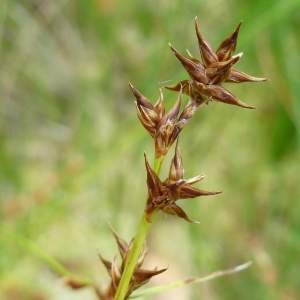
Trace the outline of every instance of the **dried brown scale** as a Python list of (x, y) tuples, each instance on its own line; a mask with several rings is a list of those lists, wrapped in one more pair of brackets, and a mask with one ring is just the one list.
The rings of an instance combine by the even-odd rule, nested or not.
[(180, 199), (188, 199), (203, 196), (219, 194), (221, 192), (213, 192), (201, 190), (193, 186), (194, 183), (198, 182), (204, 178), (203, 174), (197, 176), (187, 180), (183, 179), (184, 172), (181, 158), (179, 150), (179, 144), (177, 139), (177, 142), (174, 158), (172, 160), (168, 178), (162, 182), (155, 172), (151, 168), (145, 154), (145, 164), (147, 172), (148, 199), (145, 211), (150, 223), (153, 211), (158, 208), (159, 209), (166, 213), (177, 216), (193, 223), (198, 223), (190, 219), (186, 214), (175, 202)]
[(242, 20), (239, 24), (233, 33), (222, 42), (221, 43), (217, 49), (216, 53), (202, 35), (200, 31), (197, 23), (195, 18), (195, 28), (199, 46), (200, 53), (205, 67), (208, 68), (213, 64), (216, 63), (226, 62), (232, 58), (232, 55), (236, 48), (238, 35), (240, 27), (242, 23)]
[(255, 107), (253, 106), (248, 105), (244, 103), (237, 98), (231, 93), (227, 90), (223, 88), (220, 86), (214, 86), (210, 85), (212, 86), (206, 86), (207, 90), (211, 92), (212, 98), (217, 101), (238, 106), (245, 108), (251, 109), (255, 109)]
[(183, 56), (170, 44), (169, 45), (173, 53), (179, 60), (188, 73), (191, 78), (197, 81), (203, 82), (204, 83), (208, 83), (208, 79), (205, 73), (206, 70), (204, 66), (200, 63), (195, 63), (195, 62), (188, 59)]
[[(204, 84), (193, 81), (185, 80), (172, 87), (167, 88), (180, 92), (177, 100), (173, 107), (166, 113), (163, 103), (163, 96), (161, 90), (159, 98), (156, 104), (152, 105), (150, 101), (139, 92), (134, 86), (129, 83), (131, 89), (136, 98), (136, 105), (137, 115), (143, 126), (155, 140), (155, 158), (159, 158), (165, 156), (169, 149), (175, 141), (183, 128), (201, 105), (212, 99), (212, 92)], [(182, 92), (193, 96), (180, 114), (181, 98)]]
[(179, 95), (176, 102), (172, 108), (166, 113), (163, 103), (163, 95), (160, 89), (160, 94), (159, 99), (155, 105), (152, 105), (150, 101), (139, 92), (134, 86), (129, 83), (129, 85), (133, 93), (136, 98), (136, 108), (138, 117), (144, 127), (150, 134), (154, 138), (155, 142), (155, 157), (158, 158), (165, 156), (167, 152), (172, 145), (176, 139), (179, 133), (183, 128), (186, 123), (185, 121), (179, 119), (179, 115), (181, 103), (181, 98), (183, 86), (179, 91)]
[(115, 231), (111, 225), (109, 222), (109, 224), (110, 228), (117, 242), (118, 247), (122, 260), (124, 260), (125, 259), (127, 254), (129, 250), (129, 247), (125, 240), (120, 237)]
[(253, 77), (242, 72), (237, 70), (232, 69), (228, 77), (226, 78), (225, 82), (239, 83), (248, 82), (258, 82), (267, 81), (268, 79), (263, 78), (259, 78)]
[(242, 53), (239, 54), (224, 62), (219, 62), (213, 63), (206, 69), (205, 73), (208, 79), (209, 84), (218, 84), (224, 82), (231, 72), (232, 68), (239, 60), (242, 56)]
[(184, 84), (189, 86), (183, 89), (183, 93), (189, 95), (194, 101), (205, 102), (203, 101), (214, 100), (225, 103), (238, 106), (245, 108), (254, 109), (255, 107), (245, 104), (226, 89), (220, 85), (224, 82), (238, 83), (247, 82), (259, 82), (266, 81), (269, 79), (252, 77), (240, 71), (233, 69), (234, 65), (238, 62), (243, 53), (233, 56), (233, 52), (235, 51), (239, 32), (242, 20), (238, 25), (234, 32), (221, 43), (215, 52), (200, 32), (197, 22), (195, 21), (195, 28), (202, 62), (197, 59), (188, 51), (187, 51), (189, 59), (183, 57), (171, 44), (170, 46), (171, 50), (185, 68), (191, 79), (182, 81), (172, 86), (166, 86), (166, 88), (175, 91), (179, 91), (180, 86)]
[(169, 111), (169, 112), (164, 115), (158, 123), (157, 126), (155, 140), (156, 158), (158, 157), (165, 156), (168, 150), (171, 146), (175, 140), (176, 139), (172, 138), (177, 121), (181, 103), (181, 92), (175, 104)]
[[(237, 27), (232, 34), (223, 41), (219, 46), (216, 52), (217, 55), (219, 59), (219, 61), (223, 61), (227, 60), (231, 57), (233, 52), (235, 51), (237, 44), (237, 40), (240, 28), (243, 22), (241, 20)], [(195, 24), (197, 25), (196, 21)]]
[[(128, 246), (125, 240), (120, 237), (110, 225), (111, 229), (116, 240), (118, 245), (119, 250), (122, 260), (121, 267), (118, 267), (117, 261), (117, 257), (115, 257), (112, 262), (105, 259), (99, 254), (100, 259), (104, 265), (108, 273), (111, 278), (110, 286), (105, 289), (106, 290), (98, 288), (97, 293), (100, 299), (105, 300), (113, 300), (120, 282), (122, 274), (125, 268), (125, 264), (133, 243), (133, 239)], [(166, 269), (157, 270), (157, 267), (153, 270), (148, 270), (140, 269), (146, 257), (148, 250), (145, 242), (144, 242), (135, 267), (134, 272), (130, 281), (125, 299), (129, 299), (128, 298), (132, 292), (148, 282), (152, 277), (166, 271)]]

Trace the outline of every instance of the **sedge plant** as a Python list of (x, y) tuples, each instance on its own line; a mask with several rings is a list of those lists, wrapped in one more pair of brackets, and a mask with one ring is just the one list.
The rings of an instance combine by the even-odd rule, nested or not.
[[(208, 191), (197, 188), (194, 184), (204, 179), (205, 175), (201, 174), (189, 179), (184, 179), (184, 171), (182, 158), (180, 152), (179, 136), (188, 122), (203, 105), (216, 101), (249, 109), (255, 109), (255, 107), (244, 103), (221, 85), (225, 83), (261, 82), (269, 79), (253, 77), (235, 69), (235, 66), (242, 57), (242, 53), (234, 54), (240, 29), (242, 22), (240, 22), (234, 31), (222, 41), (215, 52), (200, 31), (195, 18), (195, 29), (199, 47), (200, 59), (196, 58), (187, 50), (187, 58), (182, 55), (170, 44), (171, 51), (179, 61), (188, 74), (189, 78), (174, 85), (164, 87), (179, 94), (172, 108), (166, 112), (163, 102), (163, 93), (160, 88), (158, 101), (153, 104), (135, 87), (129, 82), (129, 86), (135, 98), (137, 115), (142, 125), (152, 138), (154, 145), (154, 163), (152, 167), (148, 160), (148, 156), (144, 152), (147, 190), (147, 199), (136, 234), (129, 244), (123, 239), (110, 227), (116, 240), (122, 261), (119, 266), (115, 257), (113, 261), (108, 261), (99, 254), (100, 259), (104, 265), (111, 279), (107, 288), (101, 288), (91, 281), (74, 276), (65, 276), (65, 283), (75, 289), (87, 286), (92, 286), (101, 300), (122, 300), (130, 298), (134, 298), (190, 283), (204, 281), (215, 277), (234, 273), (248, 267), (250, 263), (244, 264), (232, 269), (216, 272), (203, 278), (191, 278), (173, 283), (166, 286), (145, 290), (141, 293), (133, 292), (146, 283), (154, 276), (166, 271), (166, 269), (144, 270), (142, 266), (148, 251), (146, 244), (147, 234), (159, 211), (175, 216), (194, 224), (199, 223), (191, 218), (177, 204), (177, 200), (216, 195), (221, 191)], [(169, 167), (168, 177), (164, 180), (160, 178), (160, 171), (166, 155), (173, 144), (176, 144), (173, 158)], [(188, 95), (189, 99), (184, 106), (182, 102), (182, 94)]]

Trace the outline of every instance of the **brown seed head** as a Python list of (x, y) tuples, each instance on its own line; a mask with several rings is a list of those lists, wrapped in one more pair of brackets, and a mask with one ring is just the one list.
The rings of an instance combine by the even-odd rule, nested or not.
[[(104, 265), (108, 273), (111, 278), (111, 282), (109, 287), (105, 291), (98, 288), (98, 294), (100, 299), (107, 300), (113, 300), (117, 290), (123, 272), (125, 268), (125, 264), (133, 243), (133, 239), (129, 245), (128, 245), (125, 240), (120, 237), (110, 225), (110, 227), (117, 242), (120, 254), (122, 259), (122, 263), (119, 268), (117, 262), (117, 257), (115, 256), (114, 260), (111, 262), (105, 259), (99, 254), (100, 259)], [(133, 273), (128, 289), (125, 299), (128, 299), (129, 295), (135, 290), (146, 283), (154, 276), (166, 271), (166, 269), (157, 270), (156, 268), (153, 270), (148, 270), (140, 269), (143, 263), (147, 254), (148, 250), (146, 243), (144, 243)]]
[(204, 175), (202, 174), (187, 180), (183, 178), (184, 172), (182, 163), (182, 159), (180, 155), (178, 139), (177, 142), (174, 158), (172, 160), (168, 177), (163, 183), (149, 165), (146, 155), (145, 155), (145, 162), (147, 173), (148, 199), (145, 211), (149, 222), (151, 222), (151, 216), (153, 211), (158, 208), (166, 213), (177, 216), (193, 223), (198, 223), (190, 219), (186, 214), (175, 202), (180, 199), (197, 198), (195, 197), (219, 194), (221, 192), (212, 192), (201, 190), (191, 185), (203, 179)]
[(215, 52), (200, 31), (197, 23), (195, 19), (195, 28), (202, 62), (194, 57), (188, 52), (189, 59), (182, 56), (174, 47), (170, 45), (171, 50), (185, 68), (191, 79), (183, 81), (178, 84), (171, 86), (167, 86), (166, 88), (174, 91), (178, 91), (180, 85), (185, 84), (184, 93), (190, 96), (193, 101), (202, 103), (210, 100), (214, 100), (225, 103), (251, 109), (256, 108), (242, 102), (227, 90), (220, 85), (224, 82), (240, 83), (245, 82), (257, 82), (266, 81), (269, 79), (261, 78), (256, 78), (248, 75), (240, 71), (233, 69), (234, 65), (238, 62), (243, 53), (233, 56), (237, 44), (237, 40), (242, 21), (238, 25), (231, 35), (228, 36), (219, 46)]
[(160, 94), (159, 99), (155, 105), (152, 105), (150, 101), (145, 97), (133, 86), (129, 83), (131, 89), (136, 98), (136, 103), (137, 115), (145, 129), (148, 131), (155, 141), (155, 158), (159, 158), (166, 155), (167, 151), (172, 145), (187, 122), (187, 119), (183, 120), (183, 119), (179, 117), (180, 108), (181, 104), (182, 93), (187, 87), (189, 90), (189, 83), (183, 82), (179, 88), (179, 94), (177, 100), (173, 107), (166, 113), (163, 103), (163, 96), (160, 89)]

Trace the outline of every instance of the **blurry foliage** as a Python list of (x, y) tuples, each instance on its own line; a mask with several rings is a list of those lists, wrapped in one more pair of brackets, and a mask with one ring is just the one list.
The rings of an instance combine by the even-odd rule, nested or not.
[[(23, 236), (61, 262), (70, 270), (105, 282), (109, 279), (97, 258), (98, 248), (105, 257), (112, 258), (117, 251), (106, 221), (110, 220), (118, 233), (129, 241), (134, 234), (145, 199), (146, 190), (142, 151), (151, 155), (150, 139), (141, 127), (136, 117), (132, 96), (127, 84), (128, 79), (151, 101), (157, 101), (159, 84), (170, 79), (172, 84), (187, 77), (169, 49), (168, 41), (182, 54), (186, 47), (199, 58), (193, 24), (195, 15), (203, 33), (214, 47), (243, 19), (237, 51), (245, 52), (238, 68), (254, 76), (271, 78), (270, 83), (229, 87), (243, 102), (260, 107), (256, 112), (217, 103), (203, 107), (184, 130), (181, 140), (181, 150), (187, 178), (205, 171), (207, 175), (200, 188), (224, 191), (222, 195), (182, 204), (188, 215), (202, 222), (198, 227), (160, 214), (150, 234), (149, 245), (154, 264), (164, 267), (171, 265), (167, 277), (161, 277), (161, 283), (191, 275), (205, 275), (215, 270), (229, 268), (251, 259), (255, 262), (250, 269), (237, 275), (186, 288), (184, 296), (175, 291), (179, 299), (298, 299), (300, 295), (298, 274), (299, 270), (300, 228), (299, 148), (300, 142), (300, 41), (299, 37), (300, 1), (187, 1), (184, 5), (179, 1), (49, 1), (36, 0), (26, 1), (6, 1), (0, 3), (0, 82), (1, 86), (0, 125), (0, 166), (1, 228)], [(52, 271), (31, 254), (15, 244), (9, 235), (0, 234), (0, 299), (94, 299), (89, 290), (74, 292), (63, 286)], [(169, 108), (178, 96), (164, 90), (165, 105)], [(165, 293), (152, 299), (177, 299)]]

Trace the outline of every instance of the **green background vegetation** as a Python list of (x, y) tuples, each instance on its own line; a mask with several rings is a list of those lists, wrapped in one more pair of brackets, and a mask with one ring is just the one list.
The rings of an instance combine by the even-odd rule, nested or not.
[[(197, 187), (207, 190), (223, 190), (221, 195), (184, 201), (179, 204), (191, 218), (202, 222), (198, 226), (160, 213), (150, 231), (148, 266), (163, 268), (169, 265), (169, 270), (151, 283), (161, 284), (191, 276), (203, 276), (217, 270), (230, 268), (250, 260), (255, 264), (242, 273), (152, 296), (146, 299), (245, 299), (299, 299), (300, 235), (300, 187), (299, 183), (300, 147), (300, 4), (299, 0), (231, 1), (113, 1), (5, 1), (0, 4), (0, 84), (0, 205), (1, 213), (0, 250), (0, 299), (96, 299), (90, 289), (73, 291), (64, 286), (56, 274), (24, 247), (23, 238), (59, 261), (72, 272), (95, 279), (99, 283), (108, 281), (108, 277), (97, 256), (98, 250), (106, 259), (113, 259), (118, 249), (107, 224), (109, 220), (120, 235), (128, 241), (133, 237), (145, 202), (146, 190), (143, 151), (153, 160), (153, 142), (137, 120), (133, 98), (127, 84), (129, 79), (151, 102), (157, 101), (159, 88), (168, 80), (171, 85), (188, 77), (168, 46), (169, 41), (183, 55), (188, 48), (194, 56), (199, 57), (193, 17), (198, 16), (198, 26), (214, 48), (231, 33), (241, 19), (245, 21), (241, 28), (237, 51), (245, 53), (236, 68), (254, 76), (271, 78), (267, 83), (226, 84), (227, 88), (248, 104), (258, 106), (256, 111), (215, 102), (200, 109), (181, 134), (181, 152), (187, 179), (204, 172), (208, 175)], [(164, 89), (165, 106), (170, 109), (178, 95)], [(172, 150), (163, 167), (162, 178), (167, 174)]]

